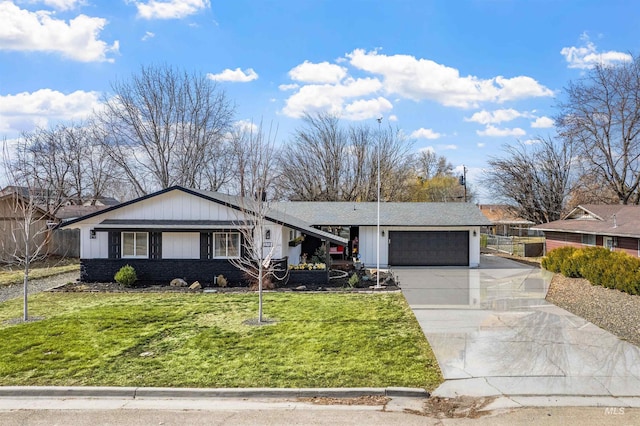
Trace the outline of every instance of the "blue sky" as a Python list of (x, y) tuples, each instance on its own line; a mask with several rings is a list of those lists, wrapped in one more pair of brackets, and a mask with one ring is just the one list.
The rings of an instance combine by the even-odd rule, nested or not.
[(142, 0), (0, 0), (0, 137), (15, 138), (20, 132), (66, 120), (81, 120), (110, 95), (110, 83), (139, 71), (141, 65), (166, 64), (208, 74), (237, 105), (237, 119), (278, 124), (278, 137), (284, 145), (304, 112), (329, 111), (341, 115), (347, 123), (376, 123), (377, 116), (413, 138), (415, 150), (430, 149), (446, 157), (457, 167), (468, 166), (470, 184), (474, 183), (490, 156), (500, 154), (502, 146), (554, 134), (552, 118), (567, 82), (581, 78), (596, 62), (617, 63), (640, 51), (640, 2), (612, 0), (606, 1), (446, 0), (436, 1), (294, 0)]

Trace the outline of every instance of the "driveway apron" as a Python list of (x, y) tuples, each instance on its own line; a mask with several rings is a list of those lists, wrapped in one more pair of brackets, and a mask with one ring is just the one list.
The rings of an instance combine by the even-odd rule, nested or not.
[(640, 349), (583, 319), (544, 300), (553, 274), (543, 270), (492, 255), (482, 255), (479, 269), (457, 268), (396, 268), (392, 271), (397, 275), (402, 291), (421, 326), (435, 354), (446, 381), (433, 394), (452, 398), (458, 395), (485, 396), (499, 395), (514, 396), (606, 396), (625, 397), (640, 396)]

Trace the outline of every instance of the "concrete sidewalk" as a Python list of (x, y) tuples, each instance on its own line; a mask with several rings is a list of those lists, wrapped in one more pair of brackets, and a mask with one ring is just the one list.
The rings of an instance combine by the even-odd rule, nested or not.
[(527, 405), (540, 403), (546, 399), (563, 399), (568, 405), (578, 397), (594, 405), (637, 406), (637, 399), (640, 395), (640, 349), (580, 318), (544, 300), (552, 275), (546, 271), (499, 257), (483, 255), (480, 268), (405, 268), (393, 270), (399, 277), (401, 287), (437, 358), (446, 382), (433, 392), (435, 396), (454, 397), (458, 395), (481, 396), (506, 396), (513, 402), (519, 398)]

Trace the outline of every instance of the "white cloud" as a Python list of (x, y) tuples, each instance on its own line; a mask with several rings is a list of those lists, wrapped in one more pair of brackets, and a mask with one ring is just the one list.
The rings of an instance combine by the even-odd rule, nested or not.
[(327, 63), (329, 62), (313, 63), (306, 61), (295, 67), (289, 71), (289, 75), (292, 80), (308, 83), (316, 83), (320, 84), (331, 83), (337, 83), (347, 76), (347, 69), (338, 65)]
[(438, 149), (443, 150), (457, 150), (458, 148), (458, 146), (453, 144), (448, 144), (450, 145), (438, 145)]
[(259, 128), (253, 121), (248, 119), (243, 119), (245, 120), (239, 120), (234, 123), (234, 127), (239, 130), (255, 134), (258, 132)]
[(397, 116), (392, 114), (392, 116), (391, 114), (388, 118), (388, 120), (391, 122), (396, 122), (398, 121), (398, 117)]
[(464, 121), (475, 122), (486, 125), (489, 124), (496, 124), (513, 120), (517, 118), (530, 116), (526, 113), (520, 112), (514, 109), (499, 109), (494, 111), (489, 111), (483, 110), (475, 113), (469, 118), (464, 117)]
[(210, 7), (210, 0), (169, 0), (165, 1), (155, 0), (149, 0), (146, 2), (135, 2), (138, 12), (138, 16), (144, 19), (181, 19), (199, 12)]
[(75, 9), (75, 8), (85, 4), (87, 2), (84, 0), (42, 0), (42, 3), (46, 5), (57, 10), (63, 11)]
[(537, 117), (535, 121), (531, 123), (531, 127), (534, 128), (550, 128), (554, 127), (554, 120), (548, 117), (544, 116), (542, 117)]
[(25, 9), (21, 9), (12, 2), (5, 1), (0, 3), (0, 50), (57, 52), (70, 59), (83, 62), (104, 61), (113, 62), (113, 58), (107, 58), (107, 54), (118, 52), (119, 44), (117, 40), (110, 46), (105, 42), (98, 39), (99, 34), (107, 23), (106, 19), (88, 16), (81, 14), (67, 22), (52, 17), (52, 12), (44, 11), (31, 12)]
[(345, 119), (354, 120), (362, 120), (380, 117), (383, 113), (393, 109), (392, 103), (383, 97), (379, 97), (375, 99), (363, 100), (357, 100), (349, 104), (344, 107), (344, 112), (342, 115)]
[(632, 60), (632, 56), (627, 53), (615, 51), (598, 52), (595, 44), (591, 42), (587, 33), (583, 33), (580, 38), (584, 45), (577, 47), (565, 47), (559, 52), (564, 56), (569, 68), (586, 69), (590, 69), (597, 65), (607, 66), (622, 62), (627, 62)]
[(249, 68), (244, 71), (239, 68), (234, 69), (236, 70), (226, 69), (220, 73), (216, 74), (208, 73), (206, 77), (214, 81), (233, 82), (249, 82), (258, 79), (258, 74), (251, 68)]
[(32, 129), (36, 126), (46, 126), (50, 120), (73, 120), (85, 118), (91, 114), (94, 109), (98, 109), (101, 105), (99, 101), (99, 93), (93, 92), (77, 91), (67, 94), (49, 89), (42, 89), (32, 93), (26, 92), (10, 95), (0, 96), (0, 131), (8, 133), (13, 132), (27, 131)]
[(282, 84), (278, 86), (279, 90), (284, 91), (294, 90), (299, 88), (300, 87), (299, 85), (294, 83), (295, 84)]
[(435, 153), (435, 148), (434, 150), (433, 146), (429, 146), (421, 148), (417, 151), (420, 152)]
[(477, 143), (477, 147), (480, 148), (482, 148), (486, 146), (486, 144), (484, 143)]
[(155, 37), (155, 33), (148, 31), (144, 35), (141, 40), (144, 41), (146, 41), (154, 37)]
[(430, 99), (447, 106), (468, 108), (476, 106), (481, 102), (502, 102), (533, 97), (552, 96), (553, 92), (530, 77), (524, 76), (518, 76), (511, 78), (500, 76), (489, 79), (483, 79), (473, 76), (462, 77), (457, 69), (451, 68), (426, 59), (420, 59), (407, 55), (397, 55), (387, 56), (374, 51), (366, 52), (362, 49), (357, 49), (345, 56), (350, 59), (350, 64), (360, 70), (383, 76), (384, 90), (388, 93), (397, 94), (405, 98), (416, 100)]
[(431, 139), (437, 139), (443, 136), (443, 135), (432, 130), (432, 129), (421, 128), (412, 132), (410, 135), (411, 138), (420, 139), (418, 138)]
[(479, 130), (475, 132), (481, 136), (499, 137), (512, 136), (522, 136), (526, 134), (524, 130), (520, 128), (498, 128), (492, 125), (487, 125), (485, 130)]
[(323, 111), (335, 114), (342, 114), (345, 102), (350, 99), (358, 98), (375, 93), (381, 89), (382, 85), (379, 80), (371, 78), (362, 78), (358, 79), (349, 78), (337, 84), (311, 84), (303, 86), (295, 93), (289, 97), (283, 110), (285, 115), (296, 118), (302, 117), (306, 113), (310, 113)]

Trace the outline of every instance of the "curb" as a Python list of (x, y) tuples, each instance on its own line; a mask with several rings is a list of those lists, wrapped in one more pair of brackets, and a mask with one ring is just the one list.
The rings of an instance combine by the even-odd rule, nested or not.
[(318, 397), (351, 398), (371, 395), (393, 397), (427, 398), (431, 395), (425, 389), (415, 388), (392, 387), (386, 388), (229, 388), (158, 388), (136, 387), (68, 387), (46, 386), (23, 387), (19, 386), (0, 386), (0, 398), (125, 398), (129, 399), (144, 398), (158, 398), (173, 399), (180, 398), (189, 399), (212, 398), (279, 398)]

